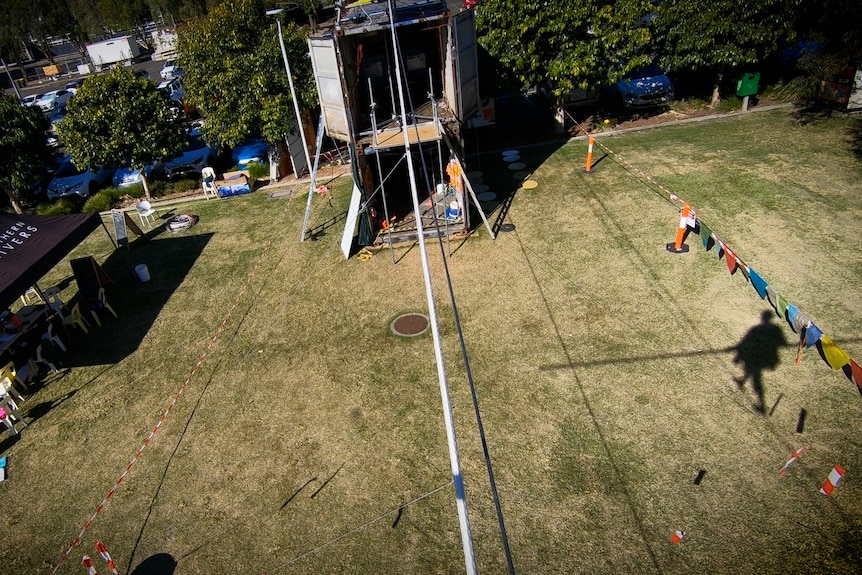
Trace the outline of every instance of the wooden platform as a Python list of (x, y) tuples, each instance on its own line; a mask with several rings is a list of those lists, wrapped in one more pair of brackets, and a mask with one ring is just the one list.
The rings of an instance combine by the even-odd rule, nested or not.
[[(403, 130), (400, 128), (387, 128), (379, 132), (376, 137), (377, 144), (375, 146), (373, 136), (366, 136), (361, 141), (362, 147), (366, 154), (374, 153), (379, 150), (381, 151), (399, 147), (404, 148), (404, 139)], [(407, 126), (407, 132), (409, 141), (411, 145), (426, 142), (435, 141), (441, 139), (441, 136), (433, 121), (429, 121)]]

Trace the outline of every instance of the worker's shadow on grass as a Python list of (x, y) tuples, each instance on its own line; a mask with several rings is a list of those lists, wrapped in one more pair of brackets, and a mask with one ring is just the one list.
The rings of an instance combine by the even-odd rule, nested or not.
[(755, 409), (762, 414), (766, 414), (765, 401), (765, 393), (763, 385), (763, 371), (768, 370), (774, 370), (780, 362), (778, 353), (779, 349), (787, 344), (780, 326), (772, 322), (773, 310), (765, 310), (761, 315), (761, 323), (749, 329), (740, 342), (733, 349), (737, 352), (732, 362), (742, 365), (743, 373), (742, 377), (733, 378), (738, 388), (742, 389), (747, 381), (751, 381), (752, 390), (756, 397)]
[(132, 571), (130, 575), (173, 575), (176, 569), (177, 562), (170, 554), (164, 553), (158, 553), (147, 558)]

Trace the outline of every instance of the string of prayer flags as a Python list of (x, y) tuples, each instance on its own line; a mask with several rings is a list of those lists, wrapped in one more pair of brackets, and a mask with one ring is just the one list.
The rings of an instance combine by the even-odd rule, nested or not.
[(829, 336), (824, 334), (820, 338), (817, 345), (819, 350), (827, 364), (834, 370), (840, 370), (851, 361), (849, 354), (835, 344), (833, 340)]
[(724, 245), (725, 253), (725, 258), (728, 269), (730, 274), (733, 275), (737, 268), (737, 258), (734, 252), (726, 245)]
[(777, 313), (780, 317), (785, 318), (787, 317), (787, 312), (789, 304), (787, 300), (782, 295), (778, 294), (776, 295), (775, 308)]
[(793, 303), (788, 303), (787, 308), (786, 314), (787, 320), (794, 332), (799, 332), (795, 325), (795, 319), (798, 314), (798, 309)]
[(834, 492), (843, 478), (845, 471), (841, 466), (836, 465), (829, 474), (823, 484), (820, 493), (829, 496)]
[(856, 361), (851, 358), (849, 363), (845, 370), (845, 374), (857, 385), (862, 394), (862, 368)]
[(791, 457), (784, 465), (778, 473), (781, 476), (785, 475), (789, 467), (800, 457), (804, 450), (804, 447), (801, 447), (794, 452)]

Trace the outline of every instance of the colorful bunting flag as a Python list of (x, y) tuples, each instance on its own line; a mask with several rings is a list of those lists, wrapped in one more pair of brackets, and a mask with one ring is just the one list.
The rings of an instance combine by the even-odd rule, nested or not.
[(809, 348), (813, 346), (820, 340), (823, 335), (823, 333), (816, 325), (811, 322), (810, 321), (805, 330), (805, 347)]
[(811, 323), (810, 319), (802, 312), (795, 308), (796, 312), (792, 321), (792, 325), (795, 331), (801, 334), (803, 330), (807, 325)]
[(768, 300), (773, 307), (776, 308), (776, 301), (778, 294), (777, 290), (773, 286), (769, 285), (766, 290)]
[(835, 344), (828, 335), (822, 335), (819, 341), (819, 349), (825, 360), (833, 370), (838, 370), (851, 361), (849, 354)]
[(777, 293), (775, 305), (777, 314), (781, 317), (785, 318), (787, 317), (786, 313), (787, 315), (789, 305), (786, 299), (781, 295)]
[(728, 269), (730, 274), (733, 275), (736, 270), (737, 266), (737, 259), (735, 253), (728, 247), (724, 245), (726, 253), (725, 258)]
[(860, 389), (860, 392), (862, 392), (862, 369), (859, 365), (855, 360), (851, 359), (850, 362), (850, 368), (852, 379)]
[(750, 275), (750, 279), (753, 286), (762, 300), (766, 297), (767, 282), (753, 269), (749, 266), (748, 270)]
[(698, 220), (700, 229), (701, 240), (706, 251), (709, 251), (713, 245), (712, 235), (712, 231), (702, 220)]
[(749, 272), (748, 267), (742, 260), (737, 257), (738, 262), (739, 266), (739, 269), (745, 278), (746, 280), (750, 281), (750, 276)]

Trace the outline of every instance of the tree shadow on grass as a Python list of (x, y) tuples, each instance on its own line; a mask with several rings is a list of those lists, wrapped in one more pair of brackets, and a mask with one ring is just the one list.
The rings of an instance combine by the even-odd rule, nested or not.
[[(90, 313), (82, 309), (83, 316), (91, 328), (87, 334), (79, 332), (67, 339), (72, 343), (62, 361), (66, 367), (115, 364), (136, 350), (166, 303), (183, 282), (212, 237), (213, 233), (171, 236), (147, 241), (136, 240), (129, 248), (115, 249), (101, 265), (114, 284), (106, 288), (106, 298), (118, 317), (114, 317), (104, 309), (98, 312), (102, 326), (98, 327)], [(151, 280), (142, 283), (133, 270), (140, 264), (146, 265)], [(147, 234), (147, 238), (154, 238), (161, 233), (161, 227)], [(74, 300), (67, 305), (74, 305)]]

